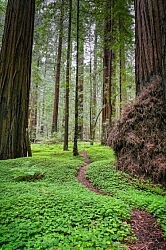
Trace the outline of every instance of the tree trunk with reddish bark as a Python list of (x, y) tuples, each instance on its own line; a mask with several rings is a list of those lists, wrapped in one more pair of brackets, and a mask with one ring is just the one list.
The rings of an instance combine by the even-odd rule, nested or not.
[(117, 123), (110, 133), (109, 141), (116, 153), (117, 157), (117, 165), (118, 169), (124, 170), (133, 176), (137, 175), (143, 177), (147, 177), (156, 183), (160, 183), (164, 186), (166, 186), (166, 145), (165, 141), (166, 135), (166, 125), (165, 90), (165, 74), (166, 76), (165, 66), (166, 58), (165, 41), (166, 11), (166, 4), (165, 0), (135, 0), (136, 14), (136, 84), (137, 98), (135, 103), (130, 105), (124, 109), (122, 118)]
[(151, 81), (154, 76), (160, 76), (163, 78), (162, 80), (164, 92), (165, 94), (166, 70), (166, 4), (165, 0), (150, 0), (152, 1), (144, 0), (136, 0), (135, 4), (136, 12), (136, 39), (135, 37), (136, 43), (136, 90), (137, 96), (142, 91), (143, 87), (148, 85)]
[(28, 127), (28, 116), (29, 94), (30, 86), (31, 68), (32, 48), (34, 24), (35, 0), (12, 0), (8, 2), (2, 46), (0, 54), (0, 159), (5, 159), (23, 157), (27, 156), (27, 144), (26, 131)]
[(112, 26), (112, 18), (110, 13), (112, 12), (113, 1), (107, 0), (105, 4), (105, 10), (104, 31), (104, 48), (103, 69), (103, 100), (102, 121), (102, 133), (101, 144), (105, 144), (107, 140), (108, 134), (108, 128), (109, 128), (111, 124), (112, 114), (112, 102), (111, 98), (112, 92), (112, 84), (113, 64), (114, 54), (110, 45), (113, 39), (112, 34), (113, 29)]

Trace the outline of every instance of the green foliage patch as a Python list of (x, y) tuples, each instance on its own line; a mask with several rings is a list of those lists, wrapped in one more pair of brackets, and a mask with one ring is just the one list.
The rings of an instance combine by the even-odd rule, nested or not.
[[(130, 217), (130, 211), (129, 206), (113, 197), (105, 197), (94, 193), (88, 190), (77, 181), (76, 176), (79, 167), (83, 164), (83, 160), (81, 156), (75, 157), (72, 156), (72, 148), (67, 152), (63, 152), (62, 145), (33, 145), (33, 158), (23, 158), (4, 161), (0, 161), (1, 208), (0, 221), (0, 241), (1, 249), (11, 250), (18, 249), (62, 249), (66, 250), (71, 249), (126, 249), (125, 245), (121, 243), (131, 239), (130, 232), (130, 227), (126, 222)], [(43, 178), (32, 182), (16, 180), (18, 176), (27, 175), (33, 175), (36, 173), (44, 173)], [(80, 151), (86, 149), (86, 147), (94, 153), (99, 146), (95, 146), (93, 149), (85, 144), (81, 144)], [(101, 158), (105, 155), (103, 152)]]
[[(85, 249), (109, 249), (114, 250), (127, 249), (125, 242), (135, 240), (131, 237), (130, 226), (128, 223), (131, 208), (143, 208), (148, 210), (158, 217), (161, 222), (164, 230), (165, 210), (165, 197), (154, 192), (154, 185), (152, 190), (146, 186), (146, 190), (141, 190), (138, 184), (132, 184), (131, 181), (136, 182), (136, 180), (131, 180), (128, 175), (116, 170), (113, 166), (114, 158), (113, 152), (107, 147), (103, 147), (98, 144), (91, 146), (85, 142), (79, 145), (80, 152), (87, 149), (91, 162), (87, 175), (95, 185), (103, 190), (111, 193), (110, 197), (95, 194), (87, 189), (77, 181), (76, 177), (78, 169), (84, 162), (82, 156), (72, 157), (72, 146), (68, 152), (63, 152), (62, 145), (33, 145), (33, 157), (16, 159), (12, 160), (0, 161), (0, 185), (1, 191), (0, 195), (1, 201), (0, 226), (0, 242), (1, 250), (29, 249), (67, 250), (74, 249), (78, 250)], [(17, 181), (16, 178), (21, 175), (33, 175), (36, 173), (44, 173), (43, 178), (31, 181)], [(158, 193), (163, 192), (163, 190), (157, 187)]]
[[(140, 180), (133, 178), (127, 174), (121, 171), (118, 171), (114, 166), (114, 160), (103, 160), (95, 161), (94, 155), (91, 156), (91, 149), (88, 152), (90, 159), (91, 157), (94, 161), (88, 169), (87, 173), (87, 177), (93, 184), (95, 186), (105, 192), (109, 193), (120, 200), (128, 204), (132, 208), (143, 209), (151, 213), (158, 218), (158, 220), (161, 225), (165, 235), (166, 235), (166, 212), (165, 214), (166, 208), (166, 190), (161, 187), (162, 186), (152, 184), (150, 181)], [(100, 147), (100, 153), (103, 154), (101, 151), (108, 151)]]

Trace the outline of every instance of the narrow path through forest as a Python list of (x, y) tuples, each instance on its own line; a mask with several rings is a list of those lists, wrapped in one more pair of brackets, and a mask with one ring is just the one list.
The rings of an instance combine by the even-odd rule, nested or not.
[[(134, 250), (166, 250), (166, 242), (163, 237), (162, 235), (162, 231), (155, 218), (150, 214), (145, 211), (139, 210), (132, 210), (131, 213), (131, 218), (129, 223), (131, 224), (132, 231), (133, 231), (137, 238), (136, 242), (133, 244), (128, 244), (129, 249)], [(78, 172), (77, 179), (84, 185), (89, 189), (94, 192), (101, 195), (106, 195), (110, 196), (112, 194), (105, 193), (95, 188), (86, 178), (85, 174), (88, 167), (91, 162), (88, 156), (86, 151), (82, 152), (83, 159), (84, 157), (85, 163), (83, 167), (82, 165)]]

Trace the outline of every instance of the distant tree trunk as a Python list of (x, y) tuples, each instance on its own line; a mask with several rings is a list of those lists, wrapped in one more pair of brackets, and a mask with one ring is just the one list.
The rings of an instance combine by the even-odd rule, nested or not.
[(110, 47), (111, 37), (110, 38), (112, 29), (111, 24), (112, 26), (110, 13), (111, 11), (111, 6), (112, 2), (109, 0), (106, 1), (105, 9), (105, 13), (104, 30), (104, 55), (103, 66), (104, 70), (103, 75), (103, 107), (104, 107), (102, 111), (102, 133), (101, 144), (105, 144), (105, 143), (107, 139), (108, 131), (108, 127), (109, 127), (111, 123), (112, 109), (111, 97), (112, 93), (111, 79), (112, 73), (112, 65), (113, 53)]
[(137, 96), (142, 91), (143, 87), (150, 83), (152, 79), (152, 77), (157, 75), (162, 76), (163, 80), (163, 87), (165, 93), (166, 75), (166, 4), (165, 0), (150, 0), (152, 1), (144, 0), (137, 0), (135, 5), (136, 9), (136, 68), (136, 90)]
[(59, 36), (58, 49), (57, 62), (56, 71), (55, 88), (54, 104), (53, 111), (52, 128), (52, 134), (58, 131), (58, 117), (59, 99), (59, 86), (60, 82), (61, 64), (62, 47), (63, 35), (63, 28), (64, 10), (64, 1), (62, 0), (61, 5), (61, 10), (60, 25)]
[(90, 41), (89, 40), (90, 52), (90, 60), (89, 64), (90, 68), (89, 70), (90, 70), (89, 74), (90, 72), (90, 134), (89, 138), (90, 136), (90, 141), (93, 146), (93, 125), (92, 112), (92, 108), (93, 110), (92, 105), (93, 107), (92, 98), (93, 94), (92, 85), (92, 63), (91, 52), (92, 54), (90, 43), (92, 42)]
[(120, 45), (119, 54), (119, 81), (120, 97), (120, 117), (122, 112), (122, 107), (127, 101), (127, 96), (125, 84), (126, 82), (126, 73), (125, 68), (126, 70), (125, 59), (125, 49), (124, 44), (122, 44)]
[(120, 47), (119, 58), (120, 56), (119, 63), (119, 72), (120, 70), (119, 75), (119, 98), (120, 104), (118, 105), (120, 105), (119, 109), (120, 117), (122, 113), (122, 64), (121, 53), (121, 49)]
[(78, 111), (79, 115), (78, 122), (78, 138), (81, 140), (83, 140), (83, 105), (84, 97), (83, 99), (84, 82), (84, 41), (82, 41), (80, 42), (79, 51), (79, 72), (78, 89)]
[(92, 125), (93, 123), (92, 128), (92, 145), (95, 139), (95, 135), (96, 129), (95, 121), (97, 112), (97, 106), (96, 108), (97, 102), (97, 84), (96, 80), (97, 81), (96, 77), (97, 71), (97, 34), (95, 30), (95, 37), (94, 54), (94, 60), (93, 77), (93, 85), (92, 102)]
[[(117, 88), (115, 79), (116, 77), (116, 53), (112, 50), (114, 49), (111, 49), (111, 53), (110, 66), (111, 67), (110, 70), (110, 80), (111, 96), (110, 100), (111, 106), (111, 111), (109, 125), (110, 126), (113, 120), (114, 118), (115, 120), (116, 114), (116, 94), (117, 96), (116, 90)], [(112, 42), (113, 40), (113, 34), (112, 36)], [(107, 136), (108, 138), (108, 135)]]
[(42, 97), (41, 110), (41, 120), (40, 129), (40, 133), (42, 137), (44, 136), (45, 128), (45, 124), (44, 120), (46, 119), (44, 119), (45, 113), (45, 94), (44, 96), (45, 89), (43, 89)]
[(68, 149), (68, 140), (69, 120), (69, 95), (70, 85), (69, 87), (70, 79), (70, 66), (71, 44), (71, 29), (72, 11), (72, 0), (69, 0), (69, 18), (68, 35), (68, 40), (67, 57), (66, 74), (66, 86), (65, 103), (65, 123), (64, 140), (64, 147), (63, 149), (67, 151)]
[[(41, 108), (40, 113), (41, 111), (41, 116), (39, 120), (40, 120), (40, 135), (43, 137), (46, 131), (45, 115), (46, 112), (45, 111), (46, 102), (45, 97), (46, 88), (47, 87), (43, 86), (41, 96)], [(44, 65), (44, 78), (46, 78), (47, 70), (48, 52), (47, 54), (48, 51), (46, 50), (45, 60)], [(47, 43), (48, 41), (48, 36), (47, 38)]]
[(122, 111), (122, 107), (126, 102), (127, 104), (127, 98), (126, 83), (126, 61), (125, 48), (125, 44), (123, 35), (120, 34), (123, 34), (123, 23), (125, 22), (124, 17), (125, 16), (120, 15), (119, 18), (119, 28), (120, 38), (119, 55), (119, 80), (120, 98), (120, 108), (119, 106), (120, 115), (121, 117)]
[[(114, 5), (115, 1), (113, 0), (112, 0), (110, 4), (111, 4), (110, 9), (111, 12), (110, 23), (111, 28), (109, 42), (108, 44), (112, 44), (110, 46), (110, 66), (110, 88), (111, 96), (109, 101), (110, 103), (110, 108), (109, 121), (109, 125), (108, 129), (110, 127), (113, 119), (114, 118), (116, 117), (116, 88), (117, 88), (115, 79), (116, 77), (116, 65), (115, 60), (116, 62), (116, 56), (117, 56), (113, 47), (115, 40), (115, 34), (114, 36), (116, 29), (116, 25), (114, 17)], [(107, 139), (108, 137), (108, 133), (106, 138)]]
[(27, 149), (27, 153), (28, 157), (32, 157), (31, 143), (30, 141), (29, 132), (27, 128), (26, 134), (26, 138), (27, 142), (26, 141)]
[(2, 46), (0, 53), (0, 124), (0, 159), (5, 159), (23, 157), (27, 156), (27, 142), (26, 131), (28, 128), (28, 115), (29, 95), (31, 71), (32, 45), (34, 24), (35, 0), (10, 0), (7, 7), (5, 25)]
[(96, 91), (97, 86), (96, 81), (97, 63), (97, 30), (96, 32), (97, 27), (96, 26), (95, 32), (94, 51), (94, 64), (92, 76), (92, 95), (91, 97), (92, 101), (91, 114), (90, 131), (90, 137), (91, 145), (93, 145), (95, 137), (95, 131), (96, 127), (95, 123), (96, 117), (96, 106), (97, 102), (96, 93), (97, 89)]
[(29, 117), (29, 128), (30, 134), (29, 132), (30, 141), (34, 143), (36, 140), (37, 124), (37, 111), (38, 95), (38, 85), (36, 82), (32, 88), (31, 88), (30, 105), (29, 114), (30, 112)]
[(75, 122), (74, 137), (73, 154), (75, 156), (79, 155), (78, 154), (78, 86), (79, 70), (79, 0), (77, 0), (77, 48), (76, 65), (77, 63), (76, 68), (76, 78), (75, 95)]

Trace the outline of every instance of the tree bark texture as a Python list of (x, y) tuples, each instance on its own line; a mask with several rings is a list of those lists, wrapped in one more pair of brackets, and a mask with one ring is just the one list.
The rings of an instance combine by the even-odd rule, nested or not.
[(125, 47), (123, 43), (120, 47), (119, 52), (119, 81), (120, 97), (120, 115), (121, 117), (122, 109), (123, 106), (126, 102), (127, 104), (127, 93), (125, 83), (126, 85), (126, 71), (125, 54)]
[(102, 120), (102, 133), (101, 144), (105, 144), (107, 139), (108, 129), (111, 123), (112, 109), (111, 94), (112, 96), (112, 82), (113, 64), (112, 66), (113, 58), (113, 52), (111, 48), (112, 34), (112, 20), (110, 15), (112, 7), (112, 1), (108, 0), (106, 1), (105, 10), (104, 30), (104, 49), (103, 68), (104, 68), (103, 75), (103, 101)]
[[(122, 35), (120, 35), (120, 39), (119, 54), (119, 83), (120, 101), (120, 108), (119, 106), (120, 115), (121, 117), (122, 112), (122, 108), (125, 103), (127, 103), (127, 99), (126, 82), (126, 62), (125, 47), (125, 43), (124, 39)], [(122, 34), (123, 34), (123, 28), (124, 30), (123, 24), (125, 21), (123, 16), (121, 14), (119, 17), (119, 33)]]
[(162, 21), (162, 26), (161, 30), (162, 36), (162, 81), (164, 96), (164, 102), (166, 106), (166, 1), (163, 0), (162, 19), (161, 17)]
[(61, 5), (61, 9), (60, 26), (59, 34), (58, 49), (57, 61), (56, 70), (55, 88), (54, 102), (53, 111), (52, 129), (52, 134), (58, 131), (58, 118), (59, 100), (59, 91), (60, 83), (61, 65), (62, 50), (63, 34), (63, 28), (64, 10), (64, 1), (62, 0)]
[(33, 34), (34, 24), (35, 0), (10, 0), (7, 7), (6, 16), (2, 46), (0, 54), (0, 159), (7, 159), (27, 156), (27, 144), (26, 131), (28, 127), (28, 116), (29, 94), (30, 86), (31, 66), (32, 50)]
[[(91, 101), (91, 111), (90, 128), (90, 137), (91, 145), (93, 145), (95, 137), (96, 123), (95, 125), (97, 109), (96, 107), (97, 103), (97, 81), (96, 77), (97, 71), (97, 49), (98, 39), (97, 32), (97, 28), (96, 26), (95, 30), (94, 51), (94, 64), (92, 76), (92, 92), (91, 96), (92, 100)], [(90, 72), (90, 76), (91, 78), (91, 74)]]
[(136, 35), (136, 90), (137, 96), (141, 92), (142, 88), (148, 84), (152, 80), (153, 76), (157, 75), (162, 77), (163, 89), (166, 97), (166, 48), (166, 4), (165, 0), (136, 0), (135, 4), (136, 12), (136, 31), (135, 29)]
[(64, 140), (64, 150), (68, 150), (68, 139), (69, 121), (69, 97), (70, 85), (69, 87), (70, 81), (70, 73), (71, 49), (71, 29), (72, 11), (72, 0), (69, 0), (69, 18), (68, 35), (68, 40), (67, 57), (66, 74), (66, 85), (65, 102), (65, 123)]
[(90, 68), (90, 73), (89, 71), (90, 75), (90, 110), (89, 108), (90, 112), (90, 134), (89, 139), (90, 137), (91, 144), (93, 144), (93, 122), (92, 113), (93, 97), (92, 82), (92, 62), (91, 53), (91, 49), (90, 51), (90, 60), (89, 64)]
[(73, 154), (75, 156), (77, 156), (79, 154), (78, 151), (78, 88), (79, 72), (79, 23), (80, 19), (79, 10), (80, 1), (78, 0), (77, 1), (77, 48), (76, 65), (76, 78), (75, 95), (75, 120), (74, 137)]
[(78, 124), (78, 138), (81, 140), (83, 140), (83, 109), (84, 103), (83, 105), (84, 99), (83, 93), (84, 87), (84, 41), (82, 41), (80, 42), (79, 51), (79, 72), (78, 89), (78, 111), (79, 115)]

